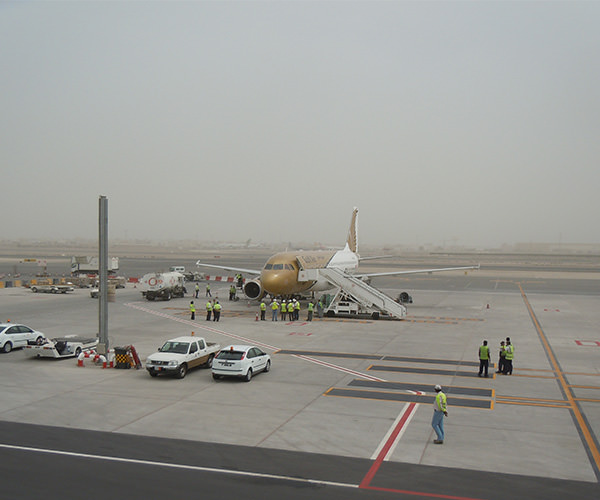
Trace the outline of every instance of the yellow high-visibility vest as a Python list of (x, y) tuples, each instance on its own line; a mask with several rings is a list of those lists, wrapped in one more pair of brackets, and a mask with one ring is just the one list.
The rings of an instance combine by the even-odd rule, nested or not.
[(446, 396), (442, 391), (438, 392), (435, 399), (436, 403), (436, 406), (439, 412), (440, 411), (445, 412), (446, 410), (446, 404), (447, 398)]
[(482, 345), (479, 349), (479, 358), (482, 360), (488, 360), (489, 358), (489, 348), (486, 344), (486, 346)]
[(513, 360), (514, 358), (514, 346), (510, 345), (506, 347), (506, 354), (505, 359), (508, 360)]

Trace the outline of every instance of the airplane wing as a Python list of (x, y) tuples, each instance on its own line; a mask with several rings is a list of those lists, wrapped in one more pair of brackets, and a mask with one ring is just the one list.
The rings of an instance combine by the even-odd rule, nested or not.
[(463, 270), (467, 270), (480, 269), (480, 265), (475, 266), (458, 267), (446, 268), (427, 269), (419, 270), (396, 271), (388, 272), (373, 273), (363, 274), (354, 274), (355, 277), (360, 278), (368, 278), (382, 276), (406, 275), (411, 274), (429, 273), (447, 271)]
[(393, 255), (383, 255), (381, 256), (373, 256), (363, 257), (359, 257), (359, 261), (370, 260), (397, 257)]
[(244, 273), (249, 274), (258, 275), (262, 274), (260, 270), (256, 270), (241, 268), (223, 266), (219, 265), (207, 264), (197, 261), (195, 266), (202, 267), (207, 267), (220, 269), (228, 271), (232, 271), (240, 273)]

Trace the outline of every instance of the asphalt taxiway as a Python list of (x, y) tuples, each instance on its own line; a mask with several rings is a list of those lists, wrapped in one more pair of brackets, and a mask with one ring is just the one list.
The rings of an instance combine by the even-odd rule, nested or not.
[[(191, 371), (184, 380), (149, 377), (145, 370), (104, 369), (88, 364), (81, 369), (74, 360), (27, 359), (21, 350), (0, 355), (0, 455), (5, 464), (0, 479), (5, 486), (22, 464), (37, 464), (48, 479), (29, 486), (33, 499), (43, 488), (47, 498), (61, 498), (60, 470), (74, 471), (81, 488), (91, 491), (90, 482), (102, 483), (101, 493), (115, 493), (136, 477), (140, 486), (133, 498), (161, 496), (177, 483), (181, 493), (203, 490), (217, 495), (227, 483), (238, 496), (276, 498), (399, 498), (430, 497), (491, 499), (518, 498), (599, 498), (600, 342), (598, 331), (600, 289), (596, 275), (543, 277), (522, 271), (509, 274), (428, 276), (373, 282), (391, 295), (407, 289), (415, 300), (405, 321), (332, 319), (292, 322), (255, 321), (256, 303), (227, 301), (227, 287), (212, 286), (224, 306), (221, 322), (190, 321), (187, 306), (191, 297), (164, 302), (145, 302), (133, 285), (117, 292), (116, 302), (108, 305), (111, 346), (134, 344), (143, 360), (168, 338), (192, 332), (223, 344), (249, 342), (261, 346), (273, 356), (273, 370), (246, 383), (230, 380), (214, 382), (207, 370)], [(17, 288), (0, 290), (0, 319), (31, 325), (51, 336), (96, 333), (99, 304), (83, 289), (67, 295), (39, 295)], [(517, 348), (513, 376), (476, 377), (477, 350), (483, 338), (491, 342), (493, 361), (497, 361), (496, 345), (509, 335)], [(439, 383), (447, 390), (449, 408), (444, 445), (434, 445), (431, 423), (433, 386)]]

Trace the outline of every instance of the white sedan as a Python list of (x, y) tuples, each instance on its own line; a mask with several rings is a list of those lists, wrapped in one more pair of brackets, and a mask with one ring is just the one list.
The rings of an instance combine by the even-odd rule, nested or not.
[(28, 342), (41, 343), (45, 339), (45, 335), (42, 332), (36, 331), (24, 325), (9, 323), (0, 323), (0, 350), (6, 353), (10, 352), (14, 348), (28, 346)]
[(250, 381), (253, 375), (261, 371), (266, 372), (270, 371), (271, 365), (271, 361), (270, 356), (257, 347), (245, 345), (231, 345), (222, 349), (213, 361), (212, 368), (212, 375), (214, 379), (219, 379), (224, 376), (233, 376), (243, 378), (246, 382)]

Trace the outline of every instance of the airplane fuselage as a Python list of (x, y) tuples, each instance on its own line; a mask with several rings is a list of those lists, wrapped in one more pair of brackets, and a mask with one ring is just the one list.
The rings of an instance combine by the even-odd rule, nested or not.
[(269, 258), (262, 270), (260, 276), (260, 281), (265, 292), (277, 296), (287, 296), (310, 291), (322, 291), (331, 289), (332, 285), (327, 280), (319, 278), (300, 282), (299, 275), (300, 270), (316, 270), (326, 268), (334, 268), (349, 272), (355, 271), (358, 267), (359, 258), (357, 254), (345, 248), (339, 251), (314, 251), (284, 252), (276, 254)]

